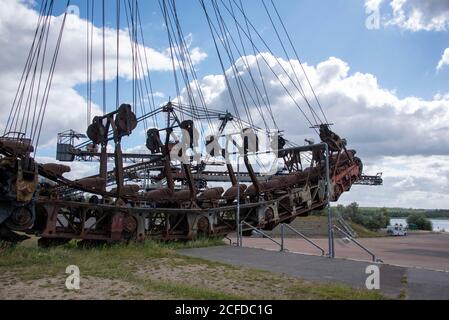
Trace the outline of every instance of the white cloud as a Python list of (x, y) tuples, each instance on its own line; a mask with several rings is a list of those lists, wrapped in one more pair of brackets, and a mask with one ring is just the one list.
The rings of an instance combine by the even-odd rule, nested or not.
[(369, 171), (373, 172), (384, 171), (384, 185), (381, 187), (353, 187), (350, 193), (344, 194), (341, 200), (344, 203), (351, 203), (356, 199), (365, 206), (382, 206), (431, 209), (440, 208), (444, 209), (449, 207), (449, 195), (447, 191), (449, 188), (449, 156), (414, 156), (406, 157), (381, 157), (365, 161), (365, 165)]
[[(385, 25), (396, 26), (402, 29), (414, 32), (419, 31), (444, 31), (448, 29), (449, 25), (449, 1), (445, 0), (389, 0), (389, 5), (392, 11), (389, 15), (383, 15), (386, 21)], [(365, 0), (365, 5), (367, 9), (372, 10), (378, 9), (383, 1), (381, 0)], [(382, 7), (382, 14), (387, 8)]]
[(380, 6), (383, 1), (384, 0), (365, 0), (365, 6), (368, 11), (371, 12), (378, 10)]
[(445, 31), (449, 25), (449, 2), (446, 0), (393, 0), (390, 4), (393, 10), (393, 18), (390, 23), (399, 27), (413, 31)]
[[(446, 154), (449, 147), (448, 125), (449, 121), (449, 95), (438, 95), (430, 101), (416, 97), (399, 98), (394, 91), (382, 88), (374, 75), (360, 72), (350, 74), (348, 63), (333, 57), (315, 66), (303, 65), (331, 122), (335, 122), (335, 130), (348, 138), (352, 146), (358, 149), (364, 155), (380, 155), (389, 156)], [(268, 54), (257, 55), (267, 86), (267, 90), (277, 122), (282, 124), (282, 129), (286, 131), (288, 137), (292, 137), (301, 143), (301, 139), (311, 134), (308, 124), (295, 105), (265, 63), (266, 60), (278, 74), (282, 74), (281, 68), (276, 65), (275, 58)], [(209, 75), (200, 82), (206, 100), (209, 105), (233, 112), (224, 77), (220, 75)], [(236, 63), (239, 74), (249, 87), (252, 87), (248, 69), (240, 58)], [(249, 98), (248, 101), (252, 107), (252, 116), (258, 125), (262, 125), (261, 117)], [(256, 57), (250, 55), (246, 60), (254, 75), (257, 69)], [(230, 68), (227, 72), (232, 88), (237, 84)], [(284, 77), (284, 84), (293, 94), (295, 87)], [(289, 62), (279, 59), (285, 69), (292, 73)], [(302, 108), (307, 113), (307, 107), (302, 99), (297, 95)], [(301, 76), (301, 70), (299, 64), (293, 60), (293, 65)], [(240, 97), (236, 95), (237, 104), (242, 105)], [(301, 83), (306, 83), (305, 77), (300, 76)], [(269, 121), (269, 117), (265, 113), (264, 117)], [(312, 96), (309, 90), (309, 101)]]
[(158, 98), (164, 98), (165, 96), (166, 95), (162, 92), (154, 92), (152, 95), (153, 97)]
[(441, 70), (444, 66), (448, 66), (449, 64), (449, 48), (446, 48), (437, 66), (437, 70)]

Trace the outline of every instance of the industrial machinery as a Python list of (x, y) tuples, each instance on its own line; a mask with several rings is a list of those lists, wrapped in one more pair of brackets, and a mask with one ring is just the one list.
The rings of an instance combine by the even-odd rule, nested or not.
[[(67, 20), (73, 18), (68, 11), (60, 17), (60, 28), (50, 64), (46, 59), (51, 51), (46, 42), (53, 26), (51, 19), (55, 4), (53, 0), (43, 0), (35, 36), (18, 90), (0, 144), (0, 240), (20, 243), (31, 234), (38, 236), (41, 246), (59, 245), (75, 239), (87, 244), (156, 240), (187, 240), (202, 237), (222, 237), (234, 231), (241, 222), (266, 230), (271, 230), (281, 223), (288, 223), (313, 211), (322, 209), (331, 201), (336, 201), (355, 184), (376, 185), (383, 183), (381, 177), (364, 177), (362, 161), (347, 146), (347, 141), (332, 131), (323, 109), (302, 65), (274, 2), (261, 1), (282, 46), (287, 63), (279, 61), (267, 61), (266, 52), (272, 52), (260, 33), (250, 20), (242, 1), (199, 0), (223, 72), (229, 104), (215, 110), (209, 107), (200, 84), (187, 39), (182, 30), (177, 0), (156, 0), (164, 19), (173, 67), (177, 97), (158, 105), (150, 98), (154, 96), (138, 0), (110, 1), (117, 12), (117, 29), (128, 26), (134, 76), (132, 80), (132, 103), (120, 103), (119, 62), (120, 37), (117, 31), (117, 71), (114, 108), (108, 107), (106, 100), (106, 85), (103, 86), (103, 113), (92, 118), (92, 35), (94, 31), (94, 1), (87, 1), (87, 35), (88, 87), (87, 110), (89, 124), (85, 134), (69, 130), (58, 134), (56, 163), (38, 163), (37, 153), (61, 42)], [(281, 88), (321, 140), (317, 145), (310, 141), (301, 147), (287, 140), (285, 133), (279, 128), (267, 88), (271, 85), (263, 74), (262, 69), (275, 75)], [(64, 177), (72, 170), (67, 164), (74, 161), (99, 164), (97, 175), (72, 179)], [(122, 146), (142, 127), (146, 130), (146, 141), (140, 141), (148, 152), (128, 153)], [(249, 68), (249, 58), (257, 59), (256, 71)], [(286, 47), (289, 46), (300, 67), (294, 65)], [(105, 53), (105, 28), (103, 23), (103, 53)], [(243, 78), (240, 68), (248, 71), (248, 77)], [(102, 13), (104, 19), (106, 5), (103, 0)], [(229, 70), (224, 68), (227, 59), (230, 64)], [(243, 230), (243, 234), (250, 234), (252, 230)], [(287, 39), (287, 45), (283, 42), (281, 34)], [(308, 112), (301, 107), (300, 98)], [(104, 70), (103, 85), (107, 81)], [(103, 54), (103, 67), (107, 57)]]

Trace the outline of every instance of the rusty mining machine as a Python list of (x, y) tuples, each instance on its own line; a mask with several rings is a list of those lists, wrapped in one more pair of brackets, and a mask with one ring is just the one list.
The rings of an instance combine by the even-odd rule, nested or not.
[[(87, 1), (87, 109), (89, 124), (85, 135), (72, 130), (58, 134), (57, 163), (39, 163), (37, 153), (53, 79), (66, 24), (69, 19), (79, 19), (67, 12), (54, 18), (55, 0), (42, 0), (38, 24), (20, 83), (0, 143), (0, 241), (19, 242), (34, 234), (42, 246), (59, 245), (75, 239), (87, 244), (155, 240), (187, 240), (202, 237), (222, 237), (234, 231), (241, 222), (266, 230), (271, 230), (281, 223), (288, 223), (313, 211), (322, 209), (331, 201), (336, 201), (355, 184), (375, 185), (383, 183), (380, 176), (366, 177), (362, 175), (363, 166), (355, 151), (347, 148), (347, 142), (334, 133), (304, 69), (294, 66), (288, 50), (300, 61), (286, 28), (274, 3), (261, 0), (284, 51), (287, 63), (274, 58), (267, 62), (267, 52), (274, 54), (250, 19), (242, 0), (198, 0), (222, 67), (229, 105), (218, 110), (209, 108), (200, 84), (187, 39), (182, 32), (178, 0), (158, 0), (168, 39), (178, 97), (158, 106), (155, 102), (138, 0), (107, 1), (117, 12), (117, 30), (126, 25), (132, 51), (132, 104), (120, 103), (120, 79), (119, 72), (121, 37), (117, 31), (117, 54), (116, 98), (114, 110), (107, 113), (106, 86), (103, 86), (103, 112), (92, 119), (92, 68), (93, 34), (98, 31), (103, 36), (103, 68), (106, 58), (105, 29), (94, 25), (94, 13), (105, 19), (105, 0), (100, 15), (94, 7), (95, 0)], [(268, 93), (267, 73), (273, 76), (321, 140), (320, 144), (309, 143), (299, 146), (288, 140), (278, 126), (273, 104)], [(72, 170), (65, 163), (74, 161), (94, 162), (100, 165), (96, 175), (75, 179), (63, 177)], [(145, 153), (123, 152), (123, 141), (143, 125), (147, 135)], [(275, 170), (269, 173), (261, 172), (260, 155), (272, 154)], [(260, 148), (259, 136), (268, 137), (270, 147)], [(53, 52), (47, 39), (57, 34)], [(202, 134), (205, 126), (215, 134), (206, 137)], [(256, 59), (256, 69), (249, 68), (249, 58)], [(326, 172), (330, 173), (330, 184), (326, 183)], [(244, 170), (236, 169), (236, 163), (241, 163)], [(231, 106), (235, 109), (233, 114), (225, 110)], [(240, 221), (235, 217), (238, 205)], [(229, 69), (224, 68), (227, 59), (230, 65)], [(245, 79), (242, 75), (242, 69), (248, 73)], [(103, 85), (107, 81), (103, 70)], [(307, 110), (301, 107), (300, 98)], [(153, 120), (154, 127), (147, 126)], [(248, 235), (252, 230), (243, 230)]]

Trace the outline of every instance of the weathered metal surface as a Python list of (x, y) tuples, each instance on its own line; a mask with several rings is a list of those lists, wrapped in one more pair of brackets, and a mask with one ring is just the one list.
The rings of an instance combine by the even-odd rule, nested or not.
[(34, 152), (34, 148), (31, 143), (31, 140), (27, 139), (21, 139), (4, 137), (0, 137), (0, 148), (4, 150), (4, 152), (6, 152), (13, 155), (24, 156)]
[[(122, 194), (122, 195), (127, 196), (132, 196), (138, 193), (140, 190), (141, 189), (139, 185), (126, 185), (123, 187)], [(115, 194), (116, 192), (117, 194), (117, 190), (118, 189), (115, 188), (111, 189), (111, 193)]]
[[(247, 186), (243, 184), (242, 184), (238, 187), (239, 186), (234, 186), (230, 188), (223, 194), (223, 198), (229, 200), (236, 200), (239, 192), (242, 198), (244, 195), (244, 193), (247, 188)], [(240, 192), (239, 190), (240, 188)]]
[(103, 190), (103, 185), (105, 184), (105, 180), (101, 178), (84, 178), (86, 179), (77, 180), (74, 182), (84, 188), (101, 191)]
[(62, 176), (66, 173), (67, 173), (71, 172), (71, 168), (68, 166), (56, 164), (43, 164), (42, 166), (45, 171), (56, 176)]
[(224, 192), (224, 190), (222, 187), (218, 187), (216, 188), (212, 188), (205, 191), (198, 197), (198, 200), (203, 201), (208, 201), (217, 200), (221, 199)]

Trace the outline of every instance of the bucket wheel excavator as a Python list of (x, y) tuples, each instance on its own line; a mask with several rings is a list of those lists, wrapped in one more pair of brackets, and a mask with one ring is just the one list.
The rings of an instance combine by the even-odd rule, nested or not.
[[(88, 93), (87, 110), (89, 122), (85, 135), (72, 130), (58, 134), (56, 163), (40, 163), (37, 154), (47, 107), (57, 60), (67, 20), (72, 18), (68, 12), (59, 17), (62, 21), (50, 64), (43, 62), (50, 51), (45, 40), (52, 28), (53, 0), (43, 0), (35, 36), (18, 90), (0, 144), (0, 241), (20, 242), (32, 235), (38, 236), (40, 246), (60, 245), (76, 239), (86, 244), (155, 240), (171, 241), (195, 239), (201, 237), (223, 237), (235, 231), (242, 221), (260, 229), (271, 230), (281, 223), (289, 223), (337, 200), (355, 184), (377, 185), (382, 183), (381, 176), (363, 177), (363, 164), (354, 151), (347, 147), (347, 141), (332, 131), (322, 107), (303, 68), (294, 67), (291, 63), (266, 61), (266, 56), (271, 50), (249, 18), (242, 1), (197, 1), (213, 40), (227, 86), (230, 105), (213, 110), (206, 102), (191, 55), (190, 45), (182, 32), (178, 0), (157, 0), (167, 31), (176, 87), (183, 87), (176, 99), (158, 105), (147, 96), (154, 97), (141, 24), (139, 0), (117, 1), (117, 30), (128, 24), (134, 74), (131, 103), (119, 103), (120, 77), (117, 70), (116, 106), (108, 113), (104, 86), (103, 113), (92, 118), (92, 58), (88, 59)], [(267, 88), (270, 84), (266, 76), (272, 70), (285, 92), (321, 140), (318, 144), (297, 145), (286, 139), (286, 134), (279, 128)], [(72, 170), (68, 164), (74, 161), (97, 164), (98, 170), (96, 175), (71, 179), (64, 177)], [(281, 27), (295, 57), (300, 61), (275, 5), (269, 6), (262, 0), (274, 29)], [(125, 147), (142, 127), (146, 130), (146, 140), (137, 137), (139, 145), (145, 145), (145, 153), (129, 153)], [(85, 23), (91, 38), (95, 28), (93, 3), (89, 4)], [(88, 37), (87, 46), (88, 57), (92, 57), (93, 44)], [(254, 69), (249, 68), (250, 58), (258, 60)], [(292, 61), (284, 45), (287, 61)], [(243, 70), (247, 70), (249, 76), (242, 78)], [(226, 59), (232, 67), (225, 70)], [(281, 32), (276, 32), (282, 44)], [(117, 67), (121, 58), (117, 53)], [(233, 106), (234, 113), (226, 111)], [(116, 53), (120, 45), (118, 36)], [(212, 134), (205, 136), (207, 128)], [(237, 206), (240, 213), (237, 221)]]

